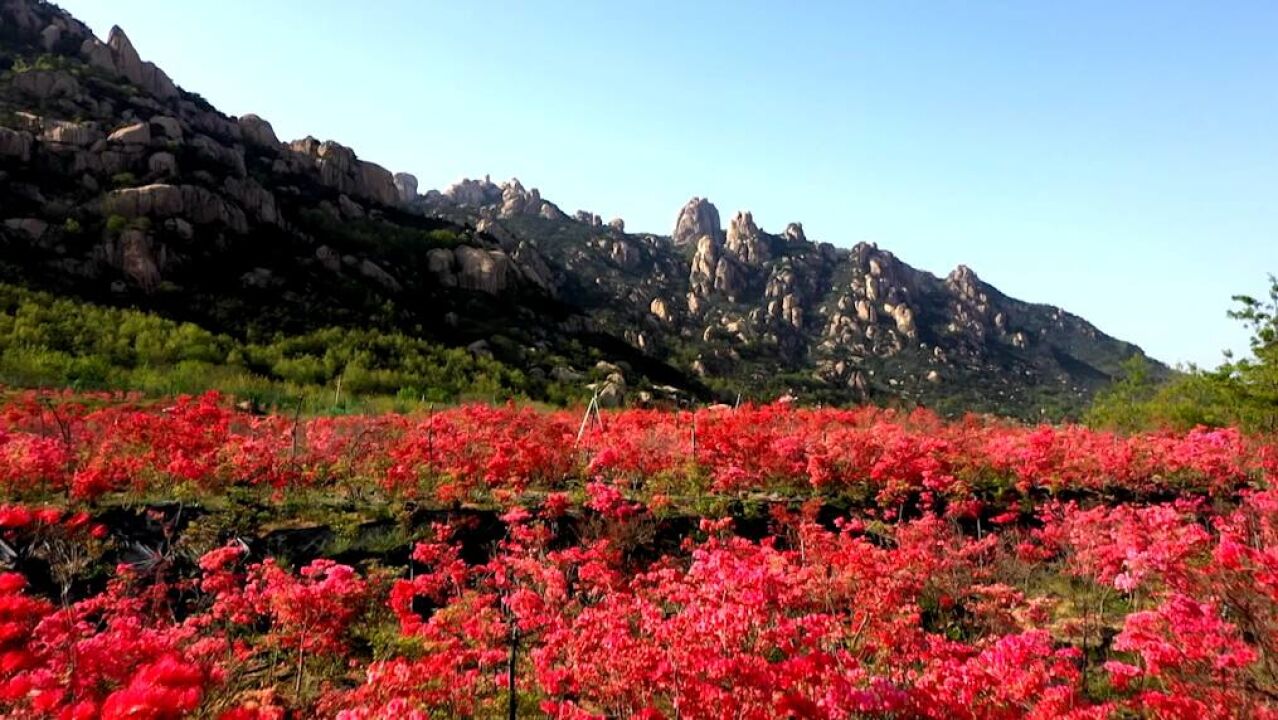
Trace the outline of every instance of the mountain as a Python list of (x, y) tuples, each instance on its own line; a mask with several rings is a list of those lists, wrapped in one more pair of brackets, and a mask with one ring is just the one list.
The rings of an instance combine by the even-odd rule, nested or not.
[(774, 234), (759, 228), (748, 211), (723, 221), (712, 202), (694, 197), (678, 213), (670, 236), (628, 232), (620, 219), (606, 223), (590, 212), (567, 213), (518, 181), (464, 180), (444, 190), (419, 193), (415, 177), (362, 160), (347, 146), (310, 137), (282, 143), (264, 118), (226, 116), (141, 57), (118, 26), (104, 42), (56, 6), (34, 0), (0, 0), (0, 280), (101, 305), (136, 308), (249, 340), (296, 335), (328, 327), (377, 328), (464, 348), (518, 369), (529, 378), (526, 395), (547, 398), (553, 385), (595, 389), (604, 401), (769, 399), (788, 392), (811, 402), (873, 401), (924, 404), (949, 412), (978, 409), (1029, 417), (1077, 412), (1139, 349), (1062, 310), (1008, 298), (962, 265), (943, 278), (915, 269), (874, 244), (845, 248), (808, 239), (797, 222)]

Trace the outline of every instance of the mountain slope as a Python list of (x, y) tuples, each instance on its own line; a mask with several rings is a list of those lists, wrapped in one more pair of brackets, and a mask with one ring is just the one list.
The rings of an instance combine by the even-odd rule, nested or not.
[(529, 374), (531, 396), (547, 396), (553, 383), (598, 389), (607, 402), (656, 399), (766, 399), (789, 391), (807, 401), (924, 403), (946, 411), (987, 410), (1032, 417), (1075, 413), (1136, 349), (1059, 309), (1009, 299), (962, 266), (943, 279), (908, 266), (886, 250), (864, 244), (848, 249), (808, 240), (797, 223), (774, 235), (757, 227), (749, 213), (737, 213), (724, 227), (713, 204), (695, 197), (679, 213), (671, 236), (631, 233), (586, 211), (571, 216), (517, 181), (469, 180), (419, 195), (415, 178), (361, 160), (347, 147), (310, 138), (284, 143), (259, 116), (226, 117), (141, 58), (118, 27), (104, 43), (56, 7), (32, 0), (5, 0), (0, 11), (0, 243), (0, 278), (34, 288), (160, 313), (250, 340), (335, 326), (385, 328), (490, 355)]
[(797, 392), (810, 399), (833, 401), (895, 397), (953, 411), (979, 408), (1027, 416), (1070, 413), (1110, 380), (1124, 360), (1142, 351), (1133, 345), (1109, 337), (1084, 320), (1055, 307), (1026, 303), (1004, 295), (963, 265), (942, 279), (911, 267), (886, 250), (864, 243), (848, 249), (809, 240), (798, 222), (773, 235), (760, 229), (749, 212), (737, 212), (724, 228), (717, 208), (707, 200), (694, 197), (678, 214), (671, 237), (627, 234), (620, 219), (606, 225), (584, 211), (570, 221), (555, 207), (515, 181), (498, 186), (486, 181), (465, 181), (441, 193), (424, 195), (414, 205), (431, 214), (467, 217), (499, 236), (529, 238), (551, 267), (567, 269), (551, 276), (558, 296), (590, 310), (594, 318), (652, 354), (692, 370), (730, 398), (738, 391)]

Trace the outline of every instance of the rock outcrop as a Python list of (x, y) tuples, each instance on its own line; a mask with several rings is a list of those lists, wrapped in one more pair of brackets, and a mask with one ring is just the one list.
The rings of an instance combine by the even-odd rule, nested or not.
[(48, 101), (60, 98), (73, 98), (79, 96), (82, 92), (80, 84), (73, 76), (61, 71), (31, 70), (17, 74), (13, 79), (14, 88), (39, 101)]
[(743, 287), (744, 276), (737, 260), (733, 257), (724, 253), (724, 248), (720, 239), (712, 235), (701, 235), (697, 241), (697, 246), (691, 262), (689, 281), (691, 294), (703, 299), (716, 293), (726, 295), (729, 300), (734, 300)]
[(714, 205), (707, 200), (695, 196), (680, 210), (672, 236), (674, 243), (680, 245), (692, 243), (705, 235), (717, 239), (721, 237), (722, 232), (719, 214)]
[(312, 163), (318, 169), (321, 182), (342, 193), (392, 206), (398, 202), (399, 196), (392, 174), (384, 168), (374, 163), (359, 160), (352, 149), (333, 141), (321, 141), (309, 136), (289, 143), (288, 148), (298, 158)]
[(502, 203), (499, 213), (500, 217), (511, 217), (521, 215), (532, 215), (539, 214), (542, 206), (542, 202), (539, 192), (535, 187), (527, 191), (517, 178), (502, 185)]
[(506, 289), (508, 285), (509, 258), (503, 252), (487, 250), (467, 246), (463, 246), (456, 249), (454, 253), (458, 269), (457, 284), (463, 289), (479, 291), (494, 295)]
[(127, 228), (122, 231), (118, 240), (118, 265), (126, 275), (134, 280), (146, 291), (152, 291), (160, 284), (161, 276), (152, 238), (145, 231), (135, 228)]
[(247, 114), (238, 118), (237, 123), (241, 131), (242, 136), (245, 142), (260, 148), (278, 149), (281, 144), (271, 124), (264, 119), (254, 114)]
[(783, 233), (783, 237), (788, 241), (792, 243), (805, 243), (807, 240), (802, 224), (797, 222), (793, 222), (788, 224)]
[(486, 175), (482, 180), (474, 180), (465, 178), (451, 185), (442, 192), (442, 197), (454, 204), (462, 206), (479, 207), (498, 205), (503, 201), (503, 191), (501, 187), (492, 182)]
[(436, 248), (429, 251), (427, 255), (427, 270), (441, 286), (450, 288), (458, 285), (458, 279), (456, 274), (457, 266), (455, 255), (451, 249), (443, 248)]
[[(432, 196), (433, 203), (477, 210), (481, 217), (506, 219), (522, 216), (538, 216), (555, 221), (565, 219), (565, 214), (554, 204), (542, 198), (537, 188), (527, 188), (516, 178), (500, 184), (494, 183), (488, 175), (481, 180), (463, 179), (451, 185), (436, 196)], [(426, 206), (433, 204), (428, 201)]]
[(365, 277), (377, 283), (386, 289), (392, 292), (400, 292), (403, 286), (391, 275), (375, 263), (367, 259), (363, 259), (358, 266), (359, 272)]
[(78, 148), (86, 148), (103, 139), (103, 134), (96, 122), (81, 122), (51, 119), (28, 115), (27, 119), (30, 127), (38, 128), (38, 137), (41, 142), (53, 146), (50, 149), (56, 152), (60, 149), (58, 146)]
[(673, 318), (673, 314), (667, 302), (662, 298), (655, 298), (650, 302), (649, 309), (652, 315), (665, 322), (671, 322)]
[(222, 197), (200, 186), (155, 184), (141, 187), (122, 189), (108, 193), (102, 200), (101, 210), (104, 215), (117, 215), (127, 218), (149, 217), (154, 218), (182, 217), (196, 224), (219, 223), (236, 232), (247, 232), (248, 226), (246, 218), (242, 210), (226, 202)]
[(176, 158), (172, 153), (166, 152), (158, 152), (151, 155), (148, 159), (147, 169), (149, 174), (156, 176), (158, 178), (169, 178), (176, 177), (179, 173), (179, 168)]
[(151, 139), (150, 124), (145, 122), (138, 122), (120, 128), (112, 132), (107, 138), (109, 142), (124, 144), (131, 144), (145, 146), (151, 144)]
[(0, 157), (10, 158), (26, 164), (30, 159), (33, 137), (30, 132), (15, 130), (8, 128), (0, 127)]
[(417, 198), (418, 180), (414, 175), (402, 172), (394, 174), (394, 182), (398, 195), (399, 202), (406, 205), (411, 203)]
[(759, 265), (767, 261), (770, 257), (770, 249), (768, 243), (763, 239), (751, 213), (746, 211), (740, 211), (730, 221), (725, 245), (726, 249), (744, 263), (748, 265)]
[(185, 133), (181, 123), (177, 118), (170, 116), (157, 114), (153, 116), (148, 120), (153, 136), (177, 143), (181, 143), (184, 139)]
[(128, 37), (120, 27), (114, 25), (105, 44), (91, 36), (85, 39), (80, 48), (80, 55), (90, 64), (110, 73), (117, 75), (142, 88), (157, 98), (165, 100), (177, 97), (180, 93), (175, 85), (165, 72), (152, 63), (142, 61)]

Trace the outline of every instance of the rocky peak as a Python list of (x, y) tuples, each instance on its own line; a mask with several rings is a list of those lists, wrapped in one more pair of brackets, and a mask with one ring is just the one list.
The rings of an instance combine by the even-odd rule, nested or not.
[(967, 266), (960, 264), (948, 275), (945, 282), (958, 296), (968, 299), (976, 299), (981, 293), (980, 288), (981, 282), (976, 273)]
[(722, 237), (722, 232), (719, 214), (716, 207), (709, 201), (698, 197), (693, 197), (679, 212), (672, 236), (674, 243), (681, 245), (696, 242), (699, 237), (708, 236), (718, 239)]
[[(962, 333), (973, 341), (981, 341), (992, 332), (1000, 335), (1008, 333), (1006, 314), (994, 310), (984, 289), (984, 284), (972, 270), (965, 265), (959, 265), (945, 278), (945, 285), (952, 298), (950, 305), (950, 330)], [(1020, 341), (1022, 346), (1025, 341), (1023, 336)]]
[(123, 29), (116, 25), (109, 31), (107, 42), (115, 60), (117, 72), (136, 84), (141, 84), (141, 59)]
[(156, 97), (162, 99), (176, 98), (179, 94), (177, 88), (165, 72), (152, 63), (142, 61), (139, 55), (124, 31), (118, 26), (113, 26), (105, 44), (90, 35), (82, 42), (79, 53), (90, 64), (110, 73), (124, 78), (130, 82), (146, 90)]
[(726, 249), (747, 265), (758, 265), (767, 261), (770, 256), (770, 250), (767, 242), (761, 237), (759, 228), (755, 223), (751, 213), (747, 211), (738, 211), (731, 220), (727, 232)]
[(802, 224), (797, 222), (791, 222), (786, 227), (784, 231), (783, 236), (786, 240), (792, 243), (799, 243), (806, 242), (807, 240)]
[(516, 177), (501, 185), (502, 198), (499, 217), (512, 217), (520, 215), (535, 215), (540, 214), (542, 202), (539, 191), (535, 188), (526, 189)]

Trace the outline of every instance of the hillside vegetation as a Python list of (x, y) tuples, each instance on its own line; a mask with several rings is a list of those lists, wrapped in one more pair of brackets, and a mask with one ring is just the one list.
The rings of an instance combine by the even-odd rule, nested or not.
[(1229, 358), (1214, 370), (1191, 367), (1164, 381), (1141, 358), (1133, 358), (1126, 363), (1122, 378), (1110, 388), (1100, 393), (1087, 415), (1088, 422), (1098, 426), (1130, 431), (1164, 428), (1185, 429), (1200, 425), (1216, 427), (1236, 426), (1254, 432), (1270, 434), (1278, 433), (1278, 280), (1271, 275), (1268, 297), (1259, 299), (1248, 296), (1235, 296), (1237, 307), (1229, 315), (1246, 325), (1250, 332), (1250, 357)]
[(330, 328), (289, 336), (280, 334), (255, 342), (243, 342), (190, 323), (181, 323), (138, 311), (102, 307), (0, 284), (0, 383), (18, 387), (71, 388), (83, 390), (139, 390), (158, 397), (218, 390), (259, 406), (304, 407), (308, 410), (407, 409), (428, 403), (478, 400), (487, 402), (548, 397), (563, 402), (583, 395), (579, 386), (533, 381), (526, 374), (489, 357), (392, 332)]

